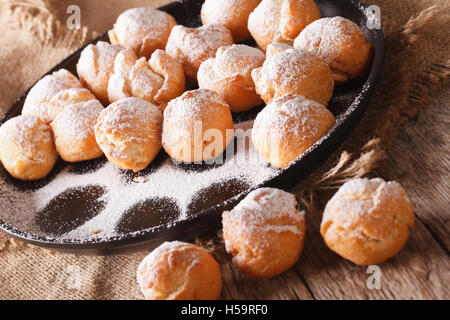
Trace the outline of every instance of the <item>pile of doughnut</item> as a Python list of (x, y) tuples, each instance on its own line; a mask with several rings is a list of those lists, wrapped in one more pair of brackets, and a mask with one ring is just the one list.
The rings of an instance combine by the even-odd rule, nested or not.
[[(327, 108), (335, 86), (356, 79), (365, 77), (372, 64), (372, 49), (358, 25), (342, 17), (322, 18), (314, 0), (205, 0), (201, 12), (202, 27), (192, 28), (179, 25), (169, 13), (147, 8), (129, 9), (121, 14), (109, 34), (110, 43), (102, 41), (87, 46), (81, 53), (77, 66), (78, 78), (64, 68), (46, 76), (36, 83), (27, 95), (21, 115), (5, 122), (0, 128), (0, 162), (13, 177), (23, 180), (38, 180), (49, 174), (59, 157), (66, 162), (80, 162), (104, 156), (122, 170), (142, 171), (153, 161), (162, 148), (172, 159), (182, 162), (207, 161), (220, 156), (234, 136), (226, 133), (234, 129), (232, 112), (244, 112), (262, 104), (267, 104), (255, 118), (251, 139), (262, 158), (277, 168), (284, 168), (310, 148), (334, 126), (335, 118)], [(397, 253), (405, 243), (414, 221), (413, 206), (398, 183), (361, 179), (346, 183), (329, 202), (324, 213), (321, 232), (327, 245), (343, 257), (358, 264), (372, 264), (381, 262)], [(223, 233), (227, 250), (233, 257), (233, 263), (241, 271), (250, 276), (265, 278), (274, 276), (292, 267), (301, 254), (306, 234), (304, 213), (298, 211), (295, 196), (280, 190), (265, 188), (253, 191), (231, 211), (223, 213)], [(138, 282), (145, 297), (149, 299), (216, 299), (221, 289), (220, 267), (211, 255), (203, 249), (187, 243), (172, 242), (164, 244), (146, 257), (138, 269)], [(212, 139), (204, 135), (209, 128), (221, 132), (223, 139)], [(241, 44), (253, 37), (259, 48)], [(196, 130), (196, 122), (202, 123), (201, 131)], [(185, 91), (186, 86), (199, 89)], [(200, 140), (200, 151), (194, 144)]]
[[(326, 205), (321, 222), (320, 232), (327, 246), (340, 256), (358, 265), (373, 265), (381, 263), (398, 253), (405, 244), (409, 236), (409, 229), (414, 226), (414, 208), (402, 187), (397, 182), (386, 182), (378, 177), (374, 179), (353, 179), (344, 184)], [(306, 236), (306, 226), (305, 213), (298, 210), (298, 204), (293, 194), (275, 188), (260, 188), (251, 192), (230, 211), (225, 211), (222, 215), (223, 235), (226, 250), (232, 257), (232, 264), (240, 272), (250, 277), (261, 278), (270, 278), (285, 272), (296, 264), (302, 252)], [(176, 241), (164, 243), (144, 258), (137, 270), (137, 282), (142, 293), (146, 299), (185, 300), (211, 300), (219, 298), (222, 286), (222, 277), (219, 264), (205, 248), (188, 243)]]
[[(201, 12), (202, 27), (194, 28), (182, 26), (168, 13), (150, 8), (133, 8), (122, 13), (108, 34), (110, 42), (100, 41), (83, 49), (76, 67), (78, 78), (64, 68), (46, 76), (36, 83), (26, 97), (21, 115), (6, 122), (0, 127), (0, 162), (13, 177), (23, 180), (38, 180), (48, 175), (59, 157), (66, 162), (81, 162), (104, 156), (122, 170), (142, 171), (153, 161), (162, 148), (173, 159), (179, 162), (205, 162), (219, 157), (233, 139), (234, 126), (231, 112), (243, 112), (265, 103), (266, 107), (257, 115), (250, 138), (262, 158), (277, 168), (284, 168), (306, 151), (333, 127), (336, 120), (327, 107), (335, 85), (354, 79), (364, 77), (371, 65), (371, 48), (360, 28), (353, 22), (341, 17), (322, 18), (314, 0), (205, 0)], [(237, 43), (255, 39), (259, 48)], [(220, 133), (219, 138), (207, 135), (210, 128)], [(196, 123), (201, 123), (201, 130), (196, 130)]]

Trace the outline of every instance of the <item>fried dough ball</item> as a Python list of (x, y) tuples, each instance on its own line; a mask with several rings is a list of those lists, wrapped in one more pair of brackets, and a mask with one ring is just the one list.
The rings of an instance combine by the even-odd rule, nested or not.
[(372, 50), (359, 26), (350, 20), (340, 17), (335, 17), (331, 18), (324, 18), (313, 22), (302, 31), (295, 41), (294, 47), (303, 50), (316, 54), (328, 63), (332, 69), (335, 81), (341, 83), (345, 82), (351, 79), (364, 77), (368, 71), (370, 67), (372, 55)]
[(127, 98), (116, 102), (110, 105), (99, 114), (95, 128), (96, 141), (110, 162), (111, 162), (121, 169), (137, 172), (143, 170), (152, 162), (159, 152), (161, 148), (161, 133), (163, 118), (161, 111), (155, 106), (144, 100), (137, 98)]
[(164, 112), (164, 119), (162, 139), (163, 147), (170, 157), (180, 162), (198, 162), (211, 160), (217, 158), (226, 148), (234, 136), (234, 126), (230, 108), (226, 102), (215, 92), (203, 89), (185, 92), (181, 97), (175, 99), (170, 102)]
[(233, 256), (233, 265), (240, 271), (250, 276), (260, 278), (268, 278), (278, 275), (292, 267), (301, 255), (306, 235), (306, 226), (304, 212), (299, 212), (296, 207), (297, 203), (294, 195), (278, 189), (268, 188), (261, 188), (252, 192), (232, 210), (223, 212), (223, 233), (227, 252)]
[(328, 247), (344, 258), (360, 265), (371, 265), (378, 264), (390, 258), (399, 252), (405, 244), (409, 236), (409, 229), (414, 227), (414, 208), (402, 187), (396, 182), (386, 182), (381, 179), (354, 179), (344, 184), (326, 205), (321, 224), (321, 233)]
[(21, 115), (30, 115), (39, 117), (43, 122), (48, 124), (53, 120), (48, 111), (49, 103), (58, 93), (71, 88), (81, 88), (83, 87), (79, 80), (71, 73), (63, 68), (49, 75), (45, 76), (32, 87), (25, 100)]
[(177, 24), (175, 20), (169, 13), (154, 9), (141, 7), (129, 9), (120, 14), (112, 30), (109, 31), (109, 38), (112, 44), (118, 44), (133, 50), (138, 57), (144, 57), (149, 59), (153, 52), (159, 49), (164, 49), (172, 28)]
[(26, 115), (22, 115), (11, 119), (4, 123), (0, 128), (0, 161), (8, 172), (14, 177), (21, 180), (37, 180), (45, 177), (53, 169), (58, 157), (53, 138), (53, 134), (50, 126), (46, 124), (39, 118), (35, 116)]
[(247, 24), (250, 13), (257, 7), (261, 0), (206, 0), (203, 5), (201, 11), (201, 17), (203, 25), (214, 24), (222, 25), (228, 28), (232, 33), (233, 38), (235, 42), (241, 42), (251, 38), (250, 32), (248, 31)]
[(108, 97), (108, 86), (109, 80), (114, 71), (114, 61), (118, 53), (125, 49), (124, 47), (117, 45), (113, 45), (103, 41), (98, 41), (95, 45), (91, 44), (86, 47), (81, 53), (77, 66), (77, 71), (81, 81), (85, 87), (91, 91), (103, 105), (108, 105), (109, 100)]
[(331, 70), (325, 61), (313, 54), (281, 45), (275, 44), (273, 49), (271, 44), (267, 49), (268, 54), (266, 60), (261, 68), (257, 68), (252, 71), (252, 75), (255, 85), (256, 91), (267, 104), (275, 99), (288, 93), (302, 95), (327, 107), (327, 105), (332, 95), (334, 87), (334, 82)]
[(306, 26), (321, 17), (319, 10), (313, 0), (263, 0), (249, 16), (248, 25), (248, 29), (259, 46), (265, 51), (270, 44), (275, 41), (286, 43), (292, 45), (295, 39)]
[(276, 167), (283, 168), (287, 166), (306, 151), (331, 129), (335, 122), (333, 114), (321, 104), (305, 98), (304, 96), (288, 94), (274, 101), (268, 105), (257, 115), (252, 132), (252, 140), (253, 144), (258, 151), (261, 157)]
[(197, 28), (190, 28), (179, 25), (176, 25), (172, 30), (167, 43), (166, 50), (167, 53), (181, 63), (187, 77), (193, 84), (197, 83), (197, 72), (202, 62), (203, 62), (210, 58), (214, 58), (217, 50), (222, 46), (228, 46), (233, 44), (233, 39), (230, 31), (225, 27), (221, 25), (208, 25)]
[(152, 54), (151, 59), (147, 62), (145, 58), (138, 59), (131, 50), (127, 49), (118, 53), (114, 62), (114, 74), (109, 78), (108, 89), (108, 98), (111, 103), (123, 99), (130, 97), (137, 97), (159, 106), (163, 112), (166, 104), (171, 100), (179, 96), (184, 92), (185, 86), (185, 77), (183, 69), (180, 63), (170, 56), (164, 51), (158, 49)]
[(104, 109), (101, 103), (94, 98), (87, 101), (77, 102), (77, 98), (73, 103), (66, 106), (58, 113), (51, 125), (54, 134), (56, 147), (58, 153), (62, 159), (68, 162), (76, 162), (90, 160), (100, 157), (104, 154), (96, 142), (94, 129), (98, 116)]
[(199, 87), (212, 90), (220, 94), (227, 102), (230, 106), (231, 110), (235, 112), (240, 111), (246, 111), (254, 107), (263, 103), (263, 102), (255, 90), (254, 84), (250, 74), (253, 69), (261, 67), (265, 60), (265, 54), (259, 49), (243, 45), (232, 45), (234, 46), (221, 47), (217, 50), (216, 57), (203, 62), (199, 69), (198, 78)]
[(206, 250), (191, 244), (182, 242), (175, 241), (173, 242), (166, 242), (150, 253), (141, 263), (138, 268), (137, 275), (137, 280), (142, 293), (147, 300), (215, 300), (219, 297), (222, 286), (222, 282), (220, 266), (216, 261)]

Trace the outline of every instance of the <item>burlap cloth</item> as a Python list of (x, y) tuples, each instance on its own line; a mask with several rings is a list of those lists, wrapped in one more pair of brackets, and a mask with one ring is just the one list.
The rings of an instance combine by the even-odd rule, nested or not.
[[(306, 180), (301, 182), (293, 191), (309, 210), (320, 208), (330, 195), (326, 191), (335, 188), (350, 178), (365, 175), (382, 162), (386, 149), (403, 123), (415, 115), (419, 108), (424, 105), (432, 94), (447, 82), (450, 74), (450, 0), (380, 0), (367, 2), (380, 6), (386, 45), (385, 63), (381, 81), (373, 101), (361, 122), (338, 151)], [(117, 15), (126, 8), (142, 5), (160, 6), (172, 1), (168, 0), (118, 0), (96, 1), (36, 0), (22, 1), (0, 0), (0, 115), (33, 83), (58, 62), (92, 38), (110, 28)], [(125, 256), (91, 257), (59, 254), (17, 242), (0, 232), (0, 299), (135, 299), (140, 297), (135, 281), (135, 271), (145, 252)], [(66, 8), (73, 3), (81, 7), (83, 29), (71, 31), (66, 28)]]

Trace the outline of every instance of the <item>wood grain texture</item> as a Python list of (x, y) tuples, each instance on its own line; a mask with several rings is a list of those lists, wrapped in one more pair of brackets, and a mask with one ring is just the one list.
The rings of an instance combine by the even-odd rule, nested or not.
[(449, 149), (450, 89), (446, 87), (428, 106), (424, 107), (415, 120), (410, 121), (398, 135), (389, 152), (389, 160), (374, 174), (388, 180), (396, 180), (402, 184), (415, 205), (416, 223), (408, 243), (399, 254), (379, 266), (381, 271), (381, 289), (369, 289), (366, 284), (369, 276), (367, 268), (355, 265), (340, 257), (327, 248), (319, 232), (321, 214), (307, 216), (307, 237), (304, 251), (294, 268), (275, 278), (268, 280), (251, 279), (239, 273), (232, 267), (229, 256), (222, 252), (217, 256), (222, 266), (224, 285), (222, 299), (449, 299), (450, 263), (448, 252), (450, 241), (448, 235), (449, 189), (448, 185), (450, 157)]

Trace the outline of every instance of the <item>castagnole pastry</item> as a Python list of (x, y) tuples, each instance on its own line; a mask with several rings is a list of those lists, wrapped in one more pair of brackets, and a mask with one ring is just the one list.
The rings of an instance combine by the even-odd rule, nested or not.
[(218, 50), (215, 58), (209, 59), (201, 64), (198, 73), (198, 83), (200, 88), (209, 89), (219, 93), (227, 102), (230, 106), (231, 110), (235, 112), (248, 110), (255, 106), (264, 103), (255, 91), (254, 83), (251, 77), (251, 70), (261, 67), (265, 60), (265, 54), (259, 49), (243, 45), (232, 45), (234, 46), (220, 47)]
[(175, 241), (173, 242), (166, 242), (150, 253), (140, 264), (137, 271), (137, 282), (142, 293), (147, 300), (215, 300), (219, 297), (222, 286), (222, 282), (220, 266), (212, 256), (205, 250), (197, 246), (187, 243)]
[(268, 47), (266, 60), (261, 68), (257, 68), (252, 71), (252, 77), (255, 83), (256, 91), (267, 104), (276, 98), (289, 93), (302, 95), (327, 107), (327, 105), (332, 95), (334, 87), (334, 82), (331, 70), (327, 63), (322, 59), (311, 53), (275, 44), (276, 48)]
[(172, 30), (166, 46), (166, 52), (182, 64), (183, 68), (188, 79), (193, 83), (197, 83), (197, 72), (202, 62), (214, 57), (218, 48), (222, 46), (229, 46), (233, 44), (233, 39), (230, 31), (225, 27), (221, 25), (208, 25), (197, 28), (190, 28), (179, 25), (176, 25)]
[(252, 277), (267, 278), (275, 276), (291, 268), (298, 259), (302, 251), (306, 234), (306, 226), (304, 212), (299, 212), (296, 207), (297, 203), (294, 195), (277, 189), (269, 188), (261, 188), (252, 192), (232, 210), (223, 212), (223, 233), (226, 249), (233, 257), (233, 265), (240, 271)]
[(51, 121), (54, 121), (57, 115), (67, 106), (79, 103), (85, 102), (96, 99), (94, 95), (88, 90), (83, 88), (73, 88), (62, 91), (56, 95), (48, 102), (47, 107), (48, 116)]
[(251, 37), (249, 30), (248, 32), (247, 24), (250, 13), (257, 7), (261, 0), (206, 0), (203, 5), (201, 11), (201, 17), (203, 25), (214, 24), (219, 24), (228, 28), (232, 33), (233, 38), (235, 42), (239, 42), (247, 40)]
[(390, 258), (400, 251), (409, 237), (409, 229), (414, 226), (414, 208), (402, 187), (397, 182), (388, 182), (378, 179), (354, 179), (344, 184), (326, 205), (321, 224), (321, 233), (328, 247), (344, 258), (360, 265), (369, 265), (378, 264)]
[(248, 29), (259, 46), (264, 50), (274, 41), (286, 43), (292, 45), (295, 39), (306, 26), (321, 17), (319, 10), (313, 0), (263, 0), (250, 15), (248, 21)]
[(158, 49), (164, 49), (168, 39), (171, 30), (176, 24), (175, 19), (168, 13), (155, 9), (143, 8), (134, 8), (124, 11), (118, 18), (112, 30), (109, 31), (109, 38), (112, 44), (118, 44), (133, 50), (138, 57), (145, 57), (149, 59), (152, 53)]
[(159, 109), (147, 101), (137, 98), (127, 98), (113, 103), (101, 112), (97, 120), (95, 127), (95, 136), (98, 144), (110, 162), (122, 169), (137, 172), (142, 170), (148, 166), (158, 154), (161, 148), (161, 132), (163, 116)]
[(22, 111), (22, 115), (30, 115), (39, 117), (44, 123), (50, 123), (53, 119), (49, 116), (48, 109), (48, 104), (56, 95), (62, 91), (72, 88), (82, 88), (82, 85), (78, 79), (71, 73), (64, 69), (62, 69), (44, 77), (35, 84), (26, 97)]
[(81, 81), (85, 87), (91, 91), (102, 104), (107, 105), (108, 103), (108, 85), (109, 79), (113, 73), (114, 69), (114, 61), (118, 53), (126, 48), (118, 45), (113, 45), (103, 41), (99, 41), (95, 45), (91, 44), (86, 47), (81, 53), (80, 58), (77, 64), (77, 71)]
[(108, 98), (111, 103), (129, 97), (137, 97), (159, 106), (162, 111), (166, 104), (171, 100), (179, 96), (184, 92), (185, 86), (185, 77), (183, 69), (180, 63), (170, 56), (164, 51), (158, 49), (152, 54), (151, 58), (148, 62), (144, 57), (139, 59), (136, 56), (129, 48), (118, 53), (114, 62), (114, 72), (109, 80), (108, 87)]
[(299, 95), (294, 95), (288, 94), (274, 101), (263, 109), (256, 117), (251, 135), (253, 144), (258, 151), (261, 157), (276, 167), (283, 168), (305, 152), (318, 140), (330, 130), (335, 122), (333, 114), (326, 108), (322, 105), (316, 102)]
[(58, 153), (62, 159), (68, 162), (76, 162), (94, 159), (100, 157), (103, 153), (96, 142), (94, 129), (98, 116), (104, 109), (101, 103), (95, 99), (91, 99), (87, 101), (76, 103), (76, 98), (74, 103), (68, 105), (58, 113), (51, 125), (54, 135), (56, 148)]
[(53, 134), (50, 126), (46, 124), (39, 118), (35, 116), (22, 115), (11, 119), (4, 123), (0, 128), (0, 160), (7, 171), (14, 177), (21, 180), (37, 180), (45, 177), (53, 169), (58, 157), (53, 138)]
[(367, 42), (365, 37), (358, 25), (351, 21), (342, 17), (334, 17), (332, 18), (324, 18), (313, 22), (302, 31), (295, 41), (294, 46), (299, 49), (311, 52), (317, 55), (326, 61), (332, 68), (335, 80), (340, 83), (345, 82), (353, 78), (361, 78), (366, 74), (370, 66), (371, 60), (371, 47)]
[(180, 162), (198, 162), (211, 160), (217, 158), (226, 148), (234, 136), (234, 126), (230, 108), (226, 102), (216, 93), (212, 91), (203, 89), (185, 92), (182, 96), (171, 101), (167, 106), (164, 112), (164, 119), (162, 139), (162, 143), (163, 147), (170, 157)]

